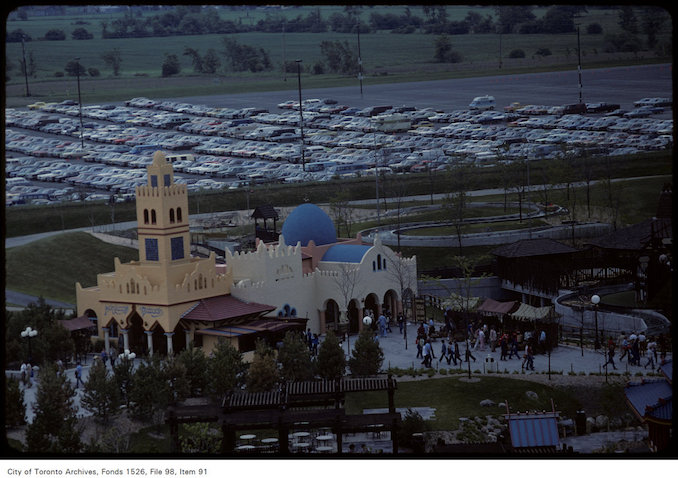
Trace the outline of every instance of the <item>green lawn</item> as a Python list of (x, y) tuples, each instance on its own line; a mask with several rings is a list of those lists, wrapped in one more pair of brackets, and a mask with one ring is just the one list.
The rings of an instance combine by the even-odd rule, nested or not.
[[(547, 386), (534, 382), (518, 379), (482, 376), (477, 382), (465, 382), (456, 377), (435, 378), (413, 381), (399, 381), (395, 397), (395, 408), (422, 407), (431, 407), (435, 409), (435, 420), (430, 424), (432, 430), (457, 430), (459, 423), (459, 418), (490, 415), (500, 415), (506, 412), (506, 407), (499, 408), (498, 404), (508, 401), (511, 412), (534, 410), (551, 410), (551, 399), (557, 410), (571, 417), (583, 406), (578, 396), (562, 389)], [(365, 409), (387, 407), (385, 392), (348, 393), (346, 400), (347, 413), (360, 413)], [(496, 407), (482, 407), (478, 404), (485, 399), (489, 399), (497, 403)], [(529, 390), (536, 392), (539, 400), (530, 400), (524, 393)]]
[(74, 304), (76, 303), (75, 283), (79, 282), (84, 288), (97, 285), (97, 274), (114, 271), (114, 258), (118, 257), (123, 263), (138, 259), (139, 255), (136, 249), (108, 244), (101, 241), (84, 232), (75, 232), (58, 235), (22, 246), (6, 249), (6, 280), (5, 285), (7, 289)]

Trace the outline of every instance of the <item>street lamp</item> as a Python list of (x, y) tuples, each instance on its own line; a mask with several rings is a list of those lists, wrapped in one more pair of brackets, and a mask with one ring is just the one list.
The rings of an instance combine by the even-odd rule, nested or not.
[(38, 331), (33, 329), (32, 328), (28, 326), (26, 329), (21, 332), (21, 337), (29, 339), (28, 340), (28, 345), (29, 349), (28, 360), (29, 364), (32, 364), (32, 357), (31, 338), (35, 337), (38, 335)]
[(80, 57), (75, 57), (76, 65), (76, 75), (77, 79), (78, 99), (79, 110), (80, 130), (81, 149), (84, 149), (83, 129), (82, 108), (81, 94), (80, 83), (80, 62), (79, 64)]
[(372, 322), (372, 318), (369, 316), (365, 316), (363, 319), (363, 324), (368, 327), (371, 326)]
[(302, 105), (301, 80), (301, 59), (294, 60), (297, 64), (298, 82), (299, 104), (300, 127), (301, 145), (301, 154), (302, 170), (305, 171), (304, 145), (304, 133)]
[(595, 334), (594, 347), (596, 351), (600, 348), (600, 343), (598, 335), (598, 305), (600, 302), (600, 296), (596, 295), (591, 296), (591, 301), (594, 306), (595, 328)]

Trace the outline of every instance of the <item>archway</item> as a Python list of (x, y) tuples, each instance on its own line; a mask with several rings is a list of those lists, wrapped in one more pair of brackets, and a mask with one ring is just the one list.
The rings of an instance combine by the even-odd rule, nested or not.
[(354, 298), (349, 304), (348, 312), (349, 318), (349, 333), (355, 333), (359, 332), (359, 325), (361, 320), (359, 302)]
[(386, 314), (388, 310), (388, 312), (393, 319), (397, 316), (399, 309), (399, 303), (397, 293), (392, 288), (385, 293), (382, 307), (382, 311)]
[(146, 337), (144, 333), (143, 319), (135, 312), (128, 320), (128, 332), (129, 348), (130, 352), (133, 352), (138, 355), (142, 355), (147, 353), (147, 346)]
[(153, 354), (167, 355), (168, 348), (167, 345), (167, 338), (164, 329), (160, 325), (156, 324), (152, 329)]
[(370, 312), (373, 314), (373, 320), (371, 324), (371, 328), (376, 331), (377, 325), (377, 319), (379, 315), (380, 311), (379, 299), (377, 295), (372, 293), (365, 298), (364, 307), (364, 313), (367, 314)]
[(336, 331), (339, 326), (340, 310), (337, 302), (332, 299), (329, 299), (326, 304), (324, 314), (325, 312), (325, 330), (331, 330)]

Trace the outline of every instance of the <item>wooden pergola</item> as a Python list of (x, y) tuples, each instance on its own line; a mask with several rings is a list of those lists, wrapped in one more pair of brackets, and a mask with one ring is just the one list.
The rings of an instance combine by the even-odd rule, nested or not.
[[(268, 204), (266, 205), (262, 205), (255, 208), (251, 216), (255, 221), (255, 237), (265, 242), (278, 241), (277, 223), (279, 217), (278, 213), (272, 205)], [(273, 221), (272, 228), (270, 230), (268, 221), (269, 219)], [(263, 219), (263, 225), (260, 226), (259, 219)]]
[[(221, 406), (214, 404), (209, 405), (173, 406), (168, 409), (165, 420), (169, 426), (173, 453), (180, 452), (178, 427), (179, 423), (193, 423), (206, 422), (219, 423), (222, 430), (222, 456), (235, 454), (237, 431), (242, 430), (274, 429), (278, 431), (279, 448), (274, 454), (284, 456), (289, 454), (289, 434), (291, 430), (304, 431), (321, 428), (330, 428), (337, 438), (337, 454), (342, 455), (342, 435), (346, 433), (390, 431), (394, 455), (398, 453), (397, 431), (401, 423), (401, 414), (395, 411), (394, 398), (397, 382), (391, 375), (387, 377), (351, 378), (283, 383), (278, 390), (260, 393), (236, 392), (225, 397)], [(347, 414), (343, 408), (346, 392), (386, 391), (388, 399), (388, 412), (369, 414)]]

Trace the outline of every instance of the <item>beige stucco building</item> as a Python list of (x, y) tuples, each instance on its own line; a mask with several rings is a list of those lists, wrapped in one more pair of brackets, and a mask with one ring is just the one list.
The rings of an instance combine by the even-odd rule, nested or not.
[(98, 274), (96, 286), (87, 288), (76, 285), (78, 315), (87, 317), (96, 322), (99, 337), (104, 340), (106, 348), (111, 348), (111, 337), (117, 337), (123, 348), (140, 352), (174, 353), (193, 343), (209, 352), (218, 341), (229, 340), (243, 352), (254, 349), (254, 338), (263, 336), (269, 339), (291, 327), (303, 327), (319, 334), (336, 327), (356, 332), (362, 327), (362, 317), (369, 313), (377, 315), (387, 308), (393, 314), (401, 311), (403, 295), (416, 296), (416, 258), (402, 258), (378, 240), (372, 245), (364, 245), (359, 235), (353, 239), (336, 239), (333, 221), (317, 205), (304, 204), (295, 209), (286, 219), (278, 242), (269, 244), (259, 241), (255, 251), (231, 254), (227, 252), (225, 264), (217, 264), (215, 254), (207, 258), (191, 257), (187, 189), (185, 185), (175, 183), (172, 165), (166, 161), (164, 153), (158, 151), (148, 169), (148, 184), (136, 188), (136, 207), (138, 226), (139, 260), (123, 264), (116, 257), (113, 272)]

